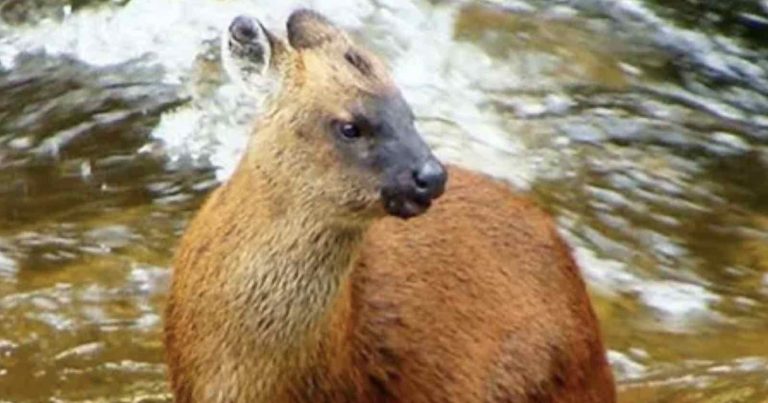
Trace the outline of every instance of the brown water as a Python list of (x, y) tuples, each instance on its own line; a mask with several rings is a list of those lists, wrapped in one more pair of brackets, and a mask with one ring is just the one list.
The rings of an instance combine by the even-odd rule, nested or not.
[[(556, 215), (581, 264), (602, 323), (624, 402), (768, 402), (768, 187), (765, 181), (768, 162), (768, 5), (763, 1), (739, 1), (726, 8), (706, 1), (512, 1), (491, 3), (318, 1), (313, 4), (356, 32), (389, 59), (430, 143), (443, 158), (502, 177), (536, 197)], [(257, 103), (222, 78), (216, 56), (217, 30), (236, 13), (251, 12), (275, 27), (295, 5), (270, 6), (257, 1), (187, 0), (80, 1), (0, 1), (0, 254), (0, 401), (168, 401), (160, 335), (169, 260), (176, 240), (203, 197), (231, 171)]]

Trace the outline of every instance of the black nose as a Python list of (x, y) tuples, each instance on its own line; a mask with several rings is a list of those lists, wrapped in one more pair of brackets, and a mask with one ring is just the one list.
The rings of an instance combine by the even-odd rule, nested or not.
[(258, 30), (252, 18), (244, 16), (238, 16), (231, 22), (229, 29), (233, 38), (239, 42), (244, 43), (251, 42), (258, 38)]
[(429, 159), (418, 168), (413, 171), (413, 177), (417, 192), (432, 199), (439, 197), (444, 191), (447, 175), (446, 170), (440, 162), (434, 159)]

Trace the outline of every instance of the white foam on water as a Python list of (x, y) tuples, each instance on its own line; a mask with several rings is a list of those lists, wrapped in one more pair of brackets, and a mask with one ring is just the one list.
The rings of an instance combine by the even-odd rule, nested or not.
[[(643, 283), (643, 280), (629, 270), (626, 264), (615, 260), (599, 257), (596, 254), (592, 249), (577, 245), (573, 249), (574, 257), (578, 263), (583, 275), (590, 280), (590, 283), (597, 292), (606, 295), (614, 295), (616, 292), (629, 290), (638, 285)], [(571, 243), (578, 242), (568, 235), (568, 237)]]
[(646, 305), (656, 310), (665, 316), (671, 316), (677, 318), (688, 318), (712, 315), (712, 305), (720, 300), (719, 296), (699, 285), (668, 280), (647, 282), (637, 286), (635, 290)]
[[(22, 52), (42, 51), (54, 55), (70, 55), (83, 62), (101, 66), (109, 65), (149, 56), (152, 63), (161, 65), (165, 73), (164, 82), (185, 84), (190, 78), (195, 61), (202, 51), (204, 42), (215, 40), (236, 14), (246, 14), (256, 16), (275, 31), (280, 32), (289, 13), (298, 7), (312, 7), (333, 16), (338, 21), (348, 27), (355, 28), (362, 26), (362, 18), (373, 11), (373, 5), (367, 1), (351, 0), (328, 2), (306, 1), (281, 2), (233, 0), (228, 1), (198, 0), (160, 1), (154, 0), (134, 0), (119, 9), (110, 7), (87, 9), (69, 16), (60, 22), (47, 20), (33, 27), (20, 28), (11, 35), (0, 38), (0, 63), (5, 68), (11, 68), (15, 57)], [(220, 168), (219, 177), (224, 180), (233, 169), (246, 140), (246, 124), (259, 108), (257, 104), (229, 84), (215, 91), (211, 99), (203, 99), (165, 114), (154, 132), (154, 136), (164, 142), (172, 164), (183, 158), (202, 163), (209, 162)]]
[(10, 257), (0, 252), (0, 277), (6, 277), (9, 279), (15, 278), (19, 268), (16, 261)]
[[(652, 278), (626, 263), (598, 255), (590, 248), (583, 245), (582, 241), (564, 229), (562, 233), (572, 246), (574, 257), (593, 291), (606, 296), (615, 296), (619, 294), (636, 296), (643, 305), (651, 309), (651, 313), (666, 330), (678, 332), (685, 332), (704, 322), (714, 323), (723, 319), (713, 307), (722, 299), (701, 285), (690, 282), (683, 282), (670, 279), (660, 279)], [(561, 225), (568, 228), (573, 223), (568, 223), (567, 219), (561, 218)]]
[(609, 350), (607, 354), (610, 364), (613, 370), (617, 375), (617, 377), (623, 381), (640, 378), (647, 374), (648, 368), (635, 360), (628, 355), (616, 350)]
[(225, 1), (205, 0), (180, 0), (174, 1), (134, 0), (121, 7), (106, 7), (87, 9), (71, 14), (62, 21), (45, 20), (33, 27), (21, 27), (0, 40), (0, 52), (6, 65), (10, 67), (9, 59), (24, 51), (42, 50), (50, 54), (67, 54), (89, 64), (106, 65), (123, 62), (150, 54), (164, 67), (171, 79), (178, 79), (188, 71), (200, 49), (202, 41), (217, 37), (235, 15), (248, 14), (256, 16), (271, 26), (281, 26), (291, 11), (299, 7), (310, 7), (338, 15), (342, 21), (350, 25), (360, 24), (362, 20), (354, 17), (370, 10), (372, 6), (367, 0), (348, 0), (329, 2), (307, 1), (229, 0)]
[[(438, 8), (427, 10), (413, 10), (405, 16), (388, 16), (385, 23), (400, 35), (395, 49), (388, 49), (387, 53), (397, 55), (392, 58), (393, 74), (416, 111), (431, 121), (453, 122), (453, 126), (422, 130), (435, 151), (442, 159), (461, 165), (468, 166), (496, 177), (507, 179), (518, 188), (528, 188), (533, 174), (531, 165), (524, 155), (525, 148), (518, 138), (507, 131), (502, 117), (487, 107), (487, 93), (483, 87), (484, 77), (497, 71), (491, 59), (476, 46), (455, 41), (453, 35), (455, 10)], [(515, 77), (515, 74), (503, 74), (504, 77)]]
[(18, 53), (16, 49), (9, 45), (2, 42), (2, 39), (0, 39), (0, 70), (8, 70), (12, 68), (14, 64), (14, 59)]
[[(191, 81), (196, 59), (204, 51), (205, 43), (216, 39), (235, 15), (244, 14), (256, 16), (270, 29), (282, 35), (286, 17), (297, 7), (308, 6), (326, 14), (345, 28), (362, 31), (390, 62), (396, 80), (419, 117), (419, 126), (428, 141), (442, 158), (506, 179), (519, 187), (527, 187), (535, 173), (526, 149), (515, 133), (511, 133), (507, 119), (488, 106), (488, 92), (494, 84), (506, 89), (523, 87), (527, 78), (511, 60), (494, 60), (475, 45), (456, 41), (453, 32), (457, 8), (425, 5), (404, 0), (393, 0), (380, 5), (369, 0), (317, 1), (218, 0), (133, 0), (122, 8), (100, 8), (73, 13), (61, 22), (44, 22), (34, 27), (20, 28), (0, 39), (0, 64), (6, 68), (12, 66), (14, 57), (23, 51), (43, 50), (51, 54), (69, 54), (84, 62), (96, 65), (115, 64), (150, 55), (152, 63), (163, 66), (166, 83), (187, 83)], [(164, 143), (171, 165), (184, 161), (217, 167), (217, 179), (225, 180), (234, 169), (247, 140), (250, 123), (260, 110), (259, 101), (227, 81), (207, 95), (195, 95), (193, 102), (164, 113), (152, 135)], [(643, 278), (638, 271), (625, 263), (599, 257), (587, 246), (580, 246), (569, 237), (585, 275), (599, 293), (632, 293), (672, 323), (688, 315), (709, 312), (718, 298), (701, 286)], [(666, 248), (662, 252), (676, 254), (677, 250)]]
[[(532, 175), (523, 155), (524, 148), (516, 138), (505, 130), (502, 118), (483, 106), (484, 94), (478, 71), (495, 74), (496, 68), (482, 51), (471, 45), (458, 43), (452, 38), (455, 8), (426, 6), (403, 0), (388, 2), (386, 6), (378, 6), (369, 0), (311, 1), (179, 0), (171, 2), (151, 0), (134, 0), (121, 8), (111, 7), (88, 9), (72, 14), (60, 22), (46, 21), (36, 26), (17, 30), (13, 35), (0, 39), (0, 63), (9, 68), (19, 52), (41, 50), (51, 54), (69, 54), (86, 63), (103, 66), (149, 56), (152, 63), (162, 65), (167, 83), (189, 83), (196, 57), (201, 54), (204, 42), (215, 40), (235, 15), (244, 14), (255, 16), (276, 33), (283, 34), (285, 19), (297, 7), (311, 7), (325, 14), (346, 29), (364, 31), (389, 60), (396, 80), (420, 117), (452, 123), (452, 127), (421, 125), (422, 131), (441, 157), (509, 180), (519, 187), (527, 187)], [(225, 180), (235, 167), (247, 138), (248, 125), (260, 109), (260, 103), (228, 83), (208, 97), (164, 114), (154, 133), (154, 137), (164, 142), (172, 164), (182, 159), (217, 167), (218, 179)], [(515, 74), (501, 74), (497, 77), (515, 77)]]
[(212, 98), (203, 102), (190, 104), (164, 114), (153, 132), (153, 136), (163, 141), (172, 165), (182, 160), (190, 162), (194, 165), (211, 165), (217, 168), (217, 178), (221, 180), (228, 178), (234, 169), (247, 142), (248, 124), (254, 119), (259, 107), (260, 100), (252, 97), (237, 86), (230, 84), (226, 84), (217, 89)]

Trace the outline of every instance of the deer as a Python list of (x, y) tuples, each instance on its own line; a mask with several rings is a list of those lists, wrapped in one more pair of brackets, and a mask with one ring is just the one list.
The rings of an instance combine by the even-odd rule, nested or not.
[(243, 155), (231, 177), (210, 194), (186, 228), (175, 253), (164, 324), (164, 338), (170, 383), (176, 402), (537, 402), (610, 403), (616, 400), (614, 381), (598, 323), (581, 272), (553, 220), (531, 198), (499, 180), (439, 161), (416, 128), (414, 114), (395, 83), (385, 62), (320, 13), (298, 8), (287, 18), (285, 38), (271, 32), (256, 18), (240, 15), (228, 25), (222, 45), (226, 70), (252, 89), (273, 91), (253, 126)]

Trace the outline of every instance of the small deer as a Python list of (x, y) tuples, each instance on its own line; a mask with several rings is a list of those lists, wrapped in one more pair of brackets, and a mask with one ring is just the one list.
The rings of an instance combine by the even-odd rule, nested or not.
[(497, 180), (439, 162), (414, 127), (414, 115), (383, 62), (323, 16), (310, 10), (297, 10), (287, 20), (287, 41), (270, 32), (258, 20), (239, 16), (230, 25), (223, 44), (226, 66), (246, 84), (275, 90), (232, 177), (211, 195), (188, 227), (178, 247), (166, 313), (165, 340), (172, 389), (177, 402), (538, 402), (615, 403), (615, 387), (598, 326), (580, 271), (551, 219), (532, 202)]

